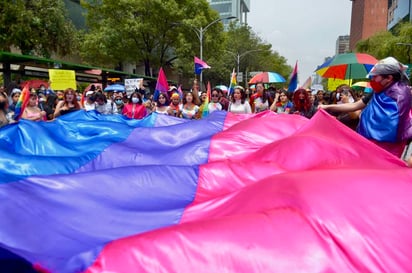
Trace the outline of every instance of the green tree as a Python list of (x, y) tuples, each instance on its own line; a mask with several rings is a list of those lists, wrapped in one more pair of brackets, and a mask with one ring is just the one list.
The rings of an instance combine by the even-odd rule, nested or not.
[(358, 52), (367, 53), (379, 59), (392, 55), (396, 39), (391, 32), (387, 31), (379, 32), (365, 40), (358, 42), (356, 46), (356, 51)]
[[(266, 71), (274, 71), (286, 77), (291, 73), (292, 69), (287, 63), (287, 60), (277, 52), (272, 50), (272, 45), (264, 42), (262, 40), (259, 36), (255, 34), (249, 26), (239, 25), (234, 23), (229, 26), (227, 33), (225, 48), (222, 53), (220, 58), (223, 62), (223, 66), (220, 72), (225, 75), (225, 79), (226, 81), (234, 67), (237, 71), (237, 65), (239, 65), (239, 72)], [(249, 80), (249, 77), (244, 77), (244, 79)]]
[[(82, 48), (82, 57), (90, 63), (102, 65), (116, 65), (120, 63), (131, 63), (137, 65), (144, 63), (145, 69), (145, 75), (153, 75), (153, 71), (157, 72), (158, 67), (168, 65), (176, 68), (186, 68), (182, 64), (190, 61), (193, 70), (193, 56), (197, 50), (198, 42), (195, 33), (191, 31), (189, 26), (197, 26), (218, 18), (218, 14), (211, 10), (206, 0), (182, 0), (178, 1), (172, 0), (130, 0), (126, 1), (112, 0), (101, 1), (97, 0), (82, 1), (82, 5), (88, 10), (87, 21), (90, 31), (86, 34)], [(213, 25), (208, 32), (212, 33), (219, 30)], [(209, 40), (205, 40), (205, 47), (209, 44)]]
[(391, 31), (385, 31), (379, 32), (368, 38), (357, 43), (356, 48), (356, 52), (362, 52), (370, 54), (380, 59), (390, 56), (397, 58), (400, 62), (405, 63), (410, 62), (410, 53), (411, 55), (410, 46), (407, 45), (412, 43), (412, 23), (408, 22), (400, 24)]
[(76, 51), (77, 47), (78, 39), (75, 28), (67, 16), (67, 12), (63, 0), (0, 0), (0, 49), (6, 51), (11, 51), (12, 47), (20, 49), (23, 54), (34, 54), (46, 57), (50, 57), (54, 53), (64, 56)]

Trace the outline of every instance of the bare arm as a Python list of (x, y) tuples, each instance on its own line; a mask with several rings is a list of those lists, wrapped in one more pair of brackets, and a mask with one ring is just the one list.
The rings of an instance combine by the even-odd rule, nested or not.
[(60, 112), (61, 110), (65, 110), (63, 106), (64, 105), (64, 101), (59, 101), (57, 105), (54, 113), (54, 117), (56, 117), (60, 116)]
[(270, 109), (271, 111), (275, 111), (275, 113), (277, 109), (276, 104), (279, 98), (279, 95), (281, 94), (277, 93), (276, 92), (275, 97), (272, 104), (270, 105)]
[(319, 105), (318, 108), (319, 109), (329, 110), (339, 112), (351, 112), (363, 109), (366, 106), (361, 99), (357, 101), (352, 103), (337, 104), (323, 105)]

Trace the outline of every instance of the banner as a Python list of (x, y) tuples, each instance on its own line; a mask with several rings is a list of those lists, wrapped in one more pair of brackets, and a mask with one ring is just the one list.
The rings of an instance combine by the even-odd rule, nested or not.
[(331, 91), (335, 91), (338, 86), (344, 84), (351, 85), (351, 80), (349, 79), (345, 80), (341, 79), (337, 79), (329, 78), (328, 81), (328, 90)]
[(64, 90), (68, 88), (72, 88), (75, 90), (77, 89), (75, 71), (73, 70), (52, 69), (51, 69), (49, 69), (49, 78), (51, 82), (51, 88), (54, 90)]
[(136, 88), (138, 89), (142, 86), (143, 78), (135, 78), (133, 79), (125, 79), (125, 87), (127, 94), (128, 95), (132, 94), (136, 89)]

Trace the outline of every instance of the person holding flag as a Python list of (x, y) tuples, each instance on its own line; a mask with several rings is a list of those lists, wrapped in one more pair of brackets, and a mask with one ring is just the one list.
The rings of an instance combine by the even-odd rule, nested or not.
[(200, 119), (206, 117), (215, 111), (221, 111), (222, 109), (222, 105), (219, 101), (220, 97), (220, 89), (216, 88), (216, 87), (211, 90), (210, 83), (211, 82), (208, 82), (207, 89), (206, 98), (204, 102), (200, 107), (199, 111), (200, 115)]
[(17, 121), (21, 118), (24, 111), (29, 102), (30, 93), (28, 84), (26, 84), (21, 93), (15, 107), (14, 116), (14, 120)]

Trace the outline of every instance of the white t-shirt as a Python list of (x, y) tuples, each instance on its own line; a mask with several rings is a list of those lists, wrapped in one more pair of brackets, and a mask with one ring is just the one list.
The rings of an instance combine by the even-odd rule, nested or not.
[(186, 119), (194, 119), (197, 112), (198, 112), (199, 108), (199, 106), (195, 105), (190, 109), (188, 109), (184, 106), (183, 105), (182, 112), (182, 117)]
[(265, 103), (262, 102), (262, 99), (263, 98), (259, 97), (255, 99), (254, 102), (255, 108), (254, 106), (255, 113), (258, 113), (269, 109), (269, 104), (267, 99)]
[(231, 102), (229, 106), (229, 112), (231, 112), (237, 114), (245, 114), (252, 113), (251, 108), (251, 107), (248, 101), (245, 101), (242, 105), (241, 100), (238, 100), (234, 103)]
[(96, 104), (95, 110), (102, 114), (116, 114), (117, 112), (117, 106), (115, 104), (108, 100), (108, 102), (102, 105)]
[(219, 102), (215, 103), (214, 102), (210, 102), (208, 105), (208, 110), (209, 114), (217, 110), (220, 111), (222, 110), (222, 106)]
[(85, 102), (84, 105), (84, 109), (87, 111), (91, 111), (96, 109), (96, 104), (94, 103), (88, 104), (90, 103)]

